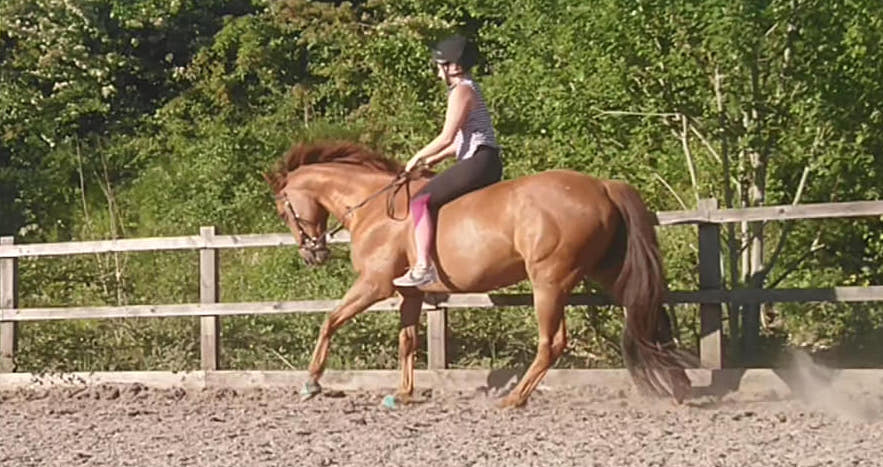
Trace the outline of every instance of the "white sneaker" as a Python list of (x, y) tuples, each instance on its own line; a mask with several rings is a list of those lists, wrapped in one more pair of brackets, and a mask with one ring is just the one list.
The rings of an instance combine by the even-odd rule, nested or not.
[(418, 265), (411, 269), (403, 275), (393, 280), (393, 284), (400, 287), (418, 287), (438, 281), (437, 272), (433, 263), (429, 263), (428, 265)]

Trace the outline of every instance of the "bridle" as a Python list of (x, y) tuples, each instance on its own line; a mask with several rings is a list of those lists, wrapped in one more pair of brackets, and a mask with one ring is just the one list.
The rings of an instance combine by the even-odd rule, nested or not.
[(301, 238), (299, 249), (306, 250), (315, 253), (322, 251), (327, 251), (325, 236), (321, 235), (317, 237), (311, 235), (303, 228), (303, 223), (307, 222), (314, 225), (318, 223), (304, 220), (297, 212), (286, 196), (283, 191), (283, 194), (277, 194), (275, 199), (284, 200), (284, 205), (291, 215), (295, 226)]
[[(275, 195), (275, 199), (284, 201), (284, 206), (291, 215), (295, 226), (301, 238), (299, 248), (313, 253), (322, 252), (327, 252), (326, 239), (331, 237), (345, 227), (344, 220), (355, 211), (384, 193), (393, 190), (388, 194), (386, 212), (388, 217), (394, 220), (401, 221), (406, 219), (409, 213), (409, 206), (411, 197), (410, 186), (410, 172), (402, 171), (387, 185), (352, 207), (348, 207), (346, 211), (340, 220), (340, 224), (333, 229), (317, 236), (310, 235), (302, 226), (306, 223), (316, 226), (318, 223), (302, 218), (297, 212), (284, 191)], [(395, 197), (402, 188), (405, 188), (407, 209), (405, 216), (399, 219), (395, 217)]]

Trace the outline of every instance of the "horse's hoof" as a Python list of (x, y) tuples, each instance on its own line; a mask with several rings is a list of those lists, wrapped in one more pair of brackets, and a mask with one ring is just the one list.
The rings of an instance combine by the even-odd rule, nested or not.
[(300, 391), (300, 401), (306, 401), (314, 397), (323, 391), (318, 382), (312, 381), (306, 381)]
[(519, 400), (516, 398), (511, 398), (507, 397), (499, 404), (499, 408), (504, 410), (509, 409), (514, 409), (521, 408), (525, 406), (527, 402), (526, 400)]
[(676, 373), (672, 375), (671, 381), (672, 389), (671, 394), (677, 405), (683, 404), (684, 400), (692, 396), (692, 385), (690, 381), (684, 373)]
[(675, 385), (672, 395), (676, 405), (682, 405), (687, 398), (691, 395), (691, 387), (684, 387), (680, 385)]
[(382, 406), (389, 409), (394, 409), (396, 406), (396, 397), (392, 395), (388, 395), (383, 398), (383, 399), (381, 403)]

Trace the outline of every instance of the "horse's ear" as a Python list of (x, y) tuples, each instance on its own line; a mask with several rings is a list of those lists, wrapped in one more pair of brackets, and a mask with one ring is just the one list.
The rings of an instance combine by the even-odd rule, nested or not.
[(275, 190), (276, 185), (275, 184), (275, 180), (269, 175), (265, 172), (261, 172), (261, 174), (264, 179), (271, 188)]

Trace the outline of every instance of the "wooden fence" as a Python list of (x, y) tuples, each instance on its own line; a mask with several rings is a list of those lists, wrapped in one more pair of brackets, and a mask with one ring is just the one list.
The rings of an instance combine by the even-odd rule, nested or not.
[[(0, 237), (0, 372), (15, 371), (14, 359), (17, 348), (18, 326), (23, 321), (147, 317), (201, 317), (201, 366), (203, 370), (218, 370), (220, 347), (219, 318), (227, 315), (312, 313), (332, 311), (338, 300), (317, 300), (286, 302), (219, 303), (219, 273), (218, 250), (295, 245), (291, 234), (217, 235), (214, 227), (201, 227), (199, 236), (191, 236), (15, 245), (12, 237)], [(18, 258), (120, 252), (153, 251), (158, 250), (200, 250), (200, 303), (190, 304), (147, 305), (92, 307), (18, 308)], [(699, 262), (699, 291), (671, 291), (666, 298), (666, 303), (698, 303), (700, 307), (700, 361), (704, 368), (718, 369), (723, 367), (722, 303), (807, 302), (858, 302), (883, 300), (883, 286), (822, 288), (816, 289), (722, 289), (720, 224), (736, 222), (883, 216), (883, 201), (868, 201), (777, 206), (741, 209), (718, 209), (716, 199), (701, 200), (697, 210), (660, 212), (657, 216), (659, 226), (693, 224), (697, 226)], [(447, 368), (446, 349), (447, 310), (462, 308), (489, 308), (533, 305), (531, 294), (448, 294), (428, 296), (424, 304), (428, 317), (427, 323), (428, 367), (433, 370)], [(569, 305), (603, 305), (611, 303), (603, 296), (575, 294), (569, 300)], [(372, 310), (397, 310), (400, 298), (392, 298), (373, 305)], [(332, 243), (348, 243), (349, 235), (345, 231), (328, 240)]]

